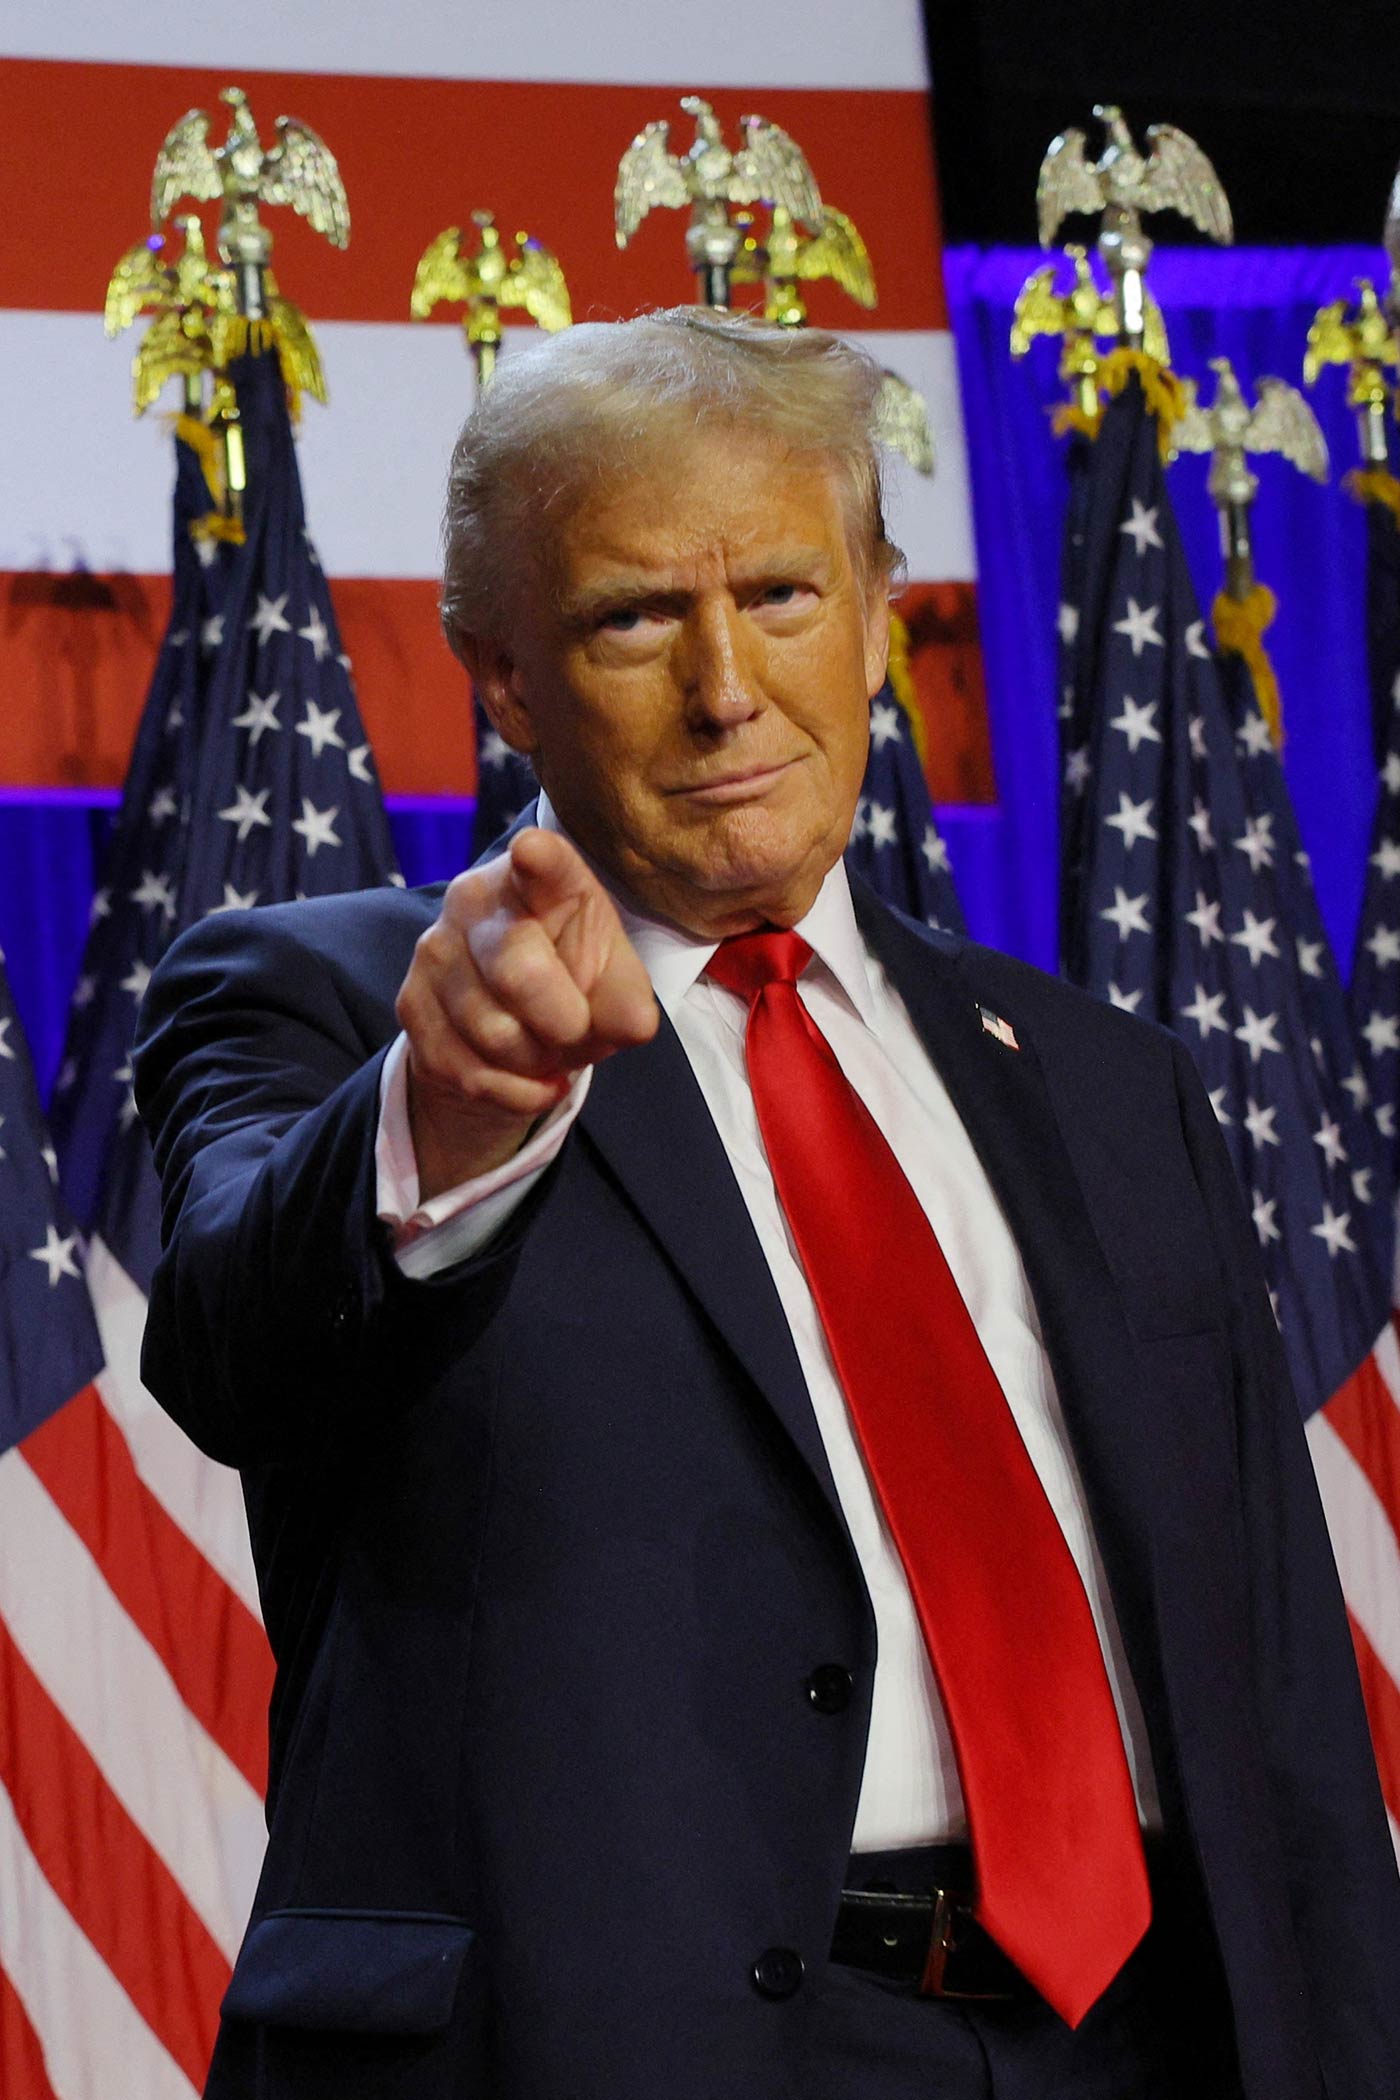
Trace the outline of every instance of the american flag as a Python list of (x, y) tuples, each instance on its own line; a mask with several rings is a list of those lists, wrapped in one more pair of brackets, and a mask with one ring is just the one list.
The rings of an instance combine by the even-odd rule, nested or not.
[(1171, 1027), (1194, 1053), (1250, 1206), (1314, 1459), (1351, 1618), (1393, 1829), (1400, 1844), (1400, 1770), (1388, 1758), (1400, 1657), (1395, 1519), (1373, 1492), (1373, 1453), (1395, 1452), (1400, 1358), (1390, 1317), (1394, 1219), (1391, 1171), (1271, 738), (1246, 682), (1224, 678), (1207, 642), (1166, 489), (1154, 425), (1135, 380), (1107, 409), (1088, 469), (1072, 675), (1083, 740), (1066, 753), (1067, 785), (1082, 801), (1066, 974), (1115, 1004)]
[[(236, 1476), (204, 1460), (143, 1393), (137, 1364), (147, 1288), (159, 1247), (155, 1180), (131, 1102), (130, 1045), (138, 1003), (153, 964), (176, 931), (210, 912), (379, 883), (395, 872), (389, 833), (328, 591), (308, 534), (280, 370), (272, 353), (232, 367), (248, 455), (244, 545), (189, 539), (189, 515), (210, 509), (193, 457), (183, 450), (177, 475), (175, 599), (98, 895), (53, 1115), (65, 1186), (88, 1241), (88, 1275), (107, 1362), (97, 1392), (63, 1409), (45, 1432), (87, 1495), (102, 1556), (95, 1569), (82, 1560), (82, 1546), (33, 1527), (23, 1541), (29, 1591), (47, 1597), (44, 1658), (90, 1687), (73, 1725), (113, 1796), (94, 1801), (76, 1888), (64, 1889), (66, 1966), (54, 1967), (35, 2030), (58, 2100), (123, 2100), (128, 2092), (188, 2097), (201, 2087), (221, 1999), (262, 1860), (266, 1704), (272, 1683)], [(102, 1514), (116, 1477), (124, 1501), (116, 1524)], [(21, 1937), (43, 1928), (16, 1894)]]

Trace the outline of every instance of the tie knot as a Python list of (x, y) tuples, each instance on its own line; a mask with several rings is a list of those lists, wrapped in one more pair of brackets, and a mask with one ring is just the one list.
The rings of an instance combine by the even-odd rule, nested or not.
[(776, 982), (795, 983), (812, 954), (807, 942), (791, 931), (768, 929), (732, 937), (721, 942), (706, 967), (706, 975), (750, 1002), (768, 985)]

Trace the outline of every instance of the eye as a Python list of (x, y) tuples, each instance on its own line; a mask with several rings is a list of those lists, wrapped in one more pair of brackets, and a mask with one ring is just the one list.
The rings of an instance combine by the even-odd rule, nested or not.
[(625, 633), (634, 631), (641, 621), (643, 614), (636, 608), (618, 608), (602, 615), (597, 623), (600, 630), (617, 633)]

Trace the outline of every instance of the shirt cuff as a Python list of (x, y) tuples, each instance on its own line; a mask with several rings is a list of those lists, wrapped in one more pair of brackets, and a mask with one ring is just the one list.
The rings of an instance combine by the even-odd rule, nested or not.
[(375, 1144), (377, 1217), (390, 1230), (395, 1264), (409, 1279), (422, 1280), (475, 1256), (498, 1233), (558, 1154), (584, 1102), (591, 1079), (591, 1066), (578, 1074), (568, 1094), (544, 1118), (518, 1153), (505, 1163), (423, 1203), (408, 1111), (406, 1038), (401, 1032), (388, 1052), (381, 1071), (379, 1121)]

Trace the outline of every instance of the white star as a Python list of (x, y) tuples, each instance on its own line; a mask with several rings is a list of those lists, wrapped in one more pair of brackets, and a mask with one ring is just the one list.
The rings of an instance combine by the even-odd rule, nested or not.
[(1236, 1039), (1244, 1043), (1249, 1050), (1252, 1063), (1258, 1063), (1265, 1051), (1282, 1054), (1282, 1046), (1273, 1034), (1278, 1022), (1278, 1013), (1270, 1013), (1260, 1017), (1248, 1003), (1244, 1008), (1245, 1022), (1234, 1031)]
[(170, 786), (162, 786), (156, 793), (148, 806), (148, 821), (158, 827), (165, 821), (177, 814), (179, 805)]
[(1329, 1167), (1335, 1168), (1346, 1161), (1348, 1156), (1338, 1123), (1324, 1112), (1321, 1123), (1313, 1135), (1313, 1141), (1321, 1149)]
[(168, 879), (152, 871), (144, 870), (138, 887), (129, 893), (130, 901), (137, 903), (145, 909), (160, 908), (168, 920), (173, 920), (176, 914), (175, 899)]
[(1121, 621), (1113, 624), (1113, 632), (1124, 634), (1130, 640), (1134, 657), (1138, 659), (1147, 643), (1162, 648), (1165, 642), (1155, 626), (1160, 609), (1157, 605), (1141, 608), (1133, 596), (1127, 598), (1127, 612)]
[(338, 813), (338, 806), (323, 811), (317, 810), (309, 798), (302, 797), (302, 818), (294, 821), (291, 828), (305, 839), (308, 856), (313, 858), (320, 845), (337, 847), (343, 844), (334, 830), (334, 821)]
[(1325, 1240), (1330, 1257), (1334, 1259), (1340, 1251), (1356, 1253), (1358, 1249), (1350, 1236), (1350, 1211), (1335, 1215), (1329, 1202), (1324, 1204), (1322, 1221), (1310, 1228), (1311, 1233)]
[(207, 569), (213, 566), (217, 557), (217, 548), (213, 539), (195, 538), (194, 543), (196, 555), (201, 567)]
[(51, 1183), (57, 1187), (59, 1177), (59, 1169), (57, 1156), (55, 1151), (51, 1145), (46, 1143), (40, 1147), (40, 1156), (48, 1172)]
[(84, 1009), (91, 1003), (96, 993), (97, 979), (93, 974), (84, 974), (79, 979), (74, 989), (71, 1003), (75, 1009)]
[(8, 1030), (12, 1024), (10, 1017), (0, 1017), (0, 1058), (17, 1062), (17, 1055), (15, 1049), (7, 1040)]
[(183, 725), (184, 718), (178, 696), (172, 703), (167, 713), (164, 726), (166, 733), (170, 734)]
[(260, 592), (256, 610), (248, 623), (249, 630), (257, 633), (259, 647), (264, 646), (275, 632), (291, 633), (290, 622), (283, 616), (290, 593), (284, 593), (275, 600)]
[(1067, 752), (1064, 770), (1065, 785), (1073, 792), (1077, 794), (1082, 792), (1092, 774), (1092, 768), (1087, 745)]
[(1381, 770), (1381, 781), (1387, 793), (1394, 794), (1400, 793), (1400, 752), (1389, 752)]
[(67, 1057), (61, 1065), (55, 1080), (55, 1092), (61, 1094), (69, 1091), (77, 1078), (77, 1063), (73, 1057)]
[(1254, 757), (1272, 749), (1272, 736), (1264, 716), (1256, 710), (1251, 710), (1236, 730), (1236, 743), (1243, 754)]
[(1080, 616), (1078, 608), (1068, 603), (1061, 603), (1058, 612), (1058, 631), (1061, 642), (1067, 646), (1073, 644), (1077, 637)]
[(1350, 1178), (1354, 1195), (1359, 1202), (1369, 1206), (1374, 1200), (1374, 1192), (1371, 1185), (1374, 1169), (1367, 1166), (1352, 1171)]
[(864, 839), (868, 830), (867, 816), (868, 802), (867, 797), (861, 796), (857, 800), (848, 843), (854, 844)]
[(1201, 1039), (1205, 1040), (1214, 1029), (1227, 1034), (1229, 1030), (1228, 1023), (1221, 1017), (1226, 995), (1223, 991), (1208, 995), (1202, 985), (1198, 981), (1194, 1001), (1180, 1010), (1182, 1018), (1194, 1021), (1199, 1028)]
[(259, 891), (255, 888), (246, 893), (241, 893), (230, 883), (225, 881), (223, 885), (223, 899), (221, 903), (207, 909), (205, 916), (217, 915), (225, 911), (249, 909), (256, 905)]
[(1162, 739), (1154, 724), (1158, 703), (1138, 704), (1129, 695), (1124, 695), (1122, 713), (1111, 721), (1109, 726), (1122, 732), (1127, 739), (1131, 754), (1136, 754), (1141, 742), (1148, 741), (1160, 744)]
[(1373, 956), (1378, 967), (1383, 967), (1400, 962), (1400, 929), (1393, 929), (1377, 924), (1371, 936), (1363, 945)]
[(1247, 950), (1252, 965), (1257, 968), (1265, 954), (1278, 959), (1281, 953), (1272, 936), (1276, 919), (1259, 920), (1247, 906), (1244, 911), (1244, 921), (1242, 929), (1229, 937), (1232, 944), (1241, 945)]
[(1226, 1087), (1223, 1085), (1211, 1091), (1208, 1097), (1220, 1127), (1229, 1127), (1234, 1123), (1225, 1105)]
[(1400, 1017), (1381, 1014), (1378, 1010), (1373, 1010), (1366, 1023), (1360, 1031), (1367, 1041), (1373, 1056), (1378, 1056), (1385, 1052), (1400, 1050)]
[(1196, 909), (1184, 915), (1185, 922), (1196, 929), (1202, 946), (1208, 949), (1213, 942), (1224, 943), (1225, 939), (1220, 922), (1222, 903), (1218, 901), (1208, 902), (1203, 892), (1196, 890)]
[(1396, 1135), (1396, 1104), (1389, 1102), (1378, 1104), (1375, 1110), (1375, 1120), (1377, 1128), (1384, 1137), (1392, 1140)]
[(924, 839), (920, 849), (931, 874), (950, 871), (949, 854), (945, 843), (931, 823), (926, 827)]
[(351, 777), (366, 784), (373, 785), (373, 776), (369, 769), (369, 745), (366, 743), (348, 750), (347, 757), (348, 770)]
[(1216, 850), (1209, 811), (1199, 797), (1194, 801), (1192, 814), (1185, 820), (1195, 836), (1198, 850), (1203, 854)]
[(1109, 1002), (1116, 1008), (1131, 1013), (1135, 1013), (1143, 996), (1142, 988), (1129, 992), (1121, 991), (1116, 983), (1110, 982), (1108, 989)]
[(1400, 873), (1400, 841), (1382, 839), (1375, 853), (1370, 856), (1370, 864), (1377, 869), (1383, 880), (1390, 880)]
[(1324, 974), (1321, 958), (1325, 944), (1320, 941), (1310, 941), (1299, 935), (1296, 940), (1297, 955), (1299, 967), (1304, 975), (1314, 978), (1321, 978)]
[(1209, 754), (1206, 742), (1204, 716), (1195, 715), (1188, 718), (1188, 735), (1191, 754), (1196, 759), (1205, 760)]
[(1267, 1144), (1280, 1147), (1282, 1142), (1275, 1127), (1278, 1110), (1276, 1105), (1265, 1106), (1255, 1102), (1250, 1096), (1247, 1100), (1244, 1126), (1252, 1144), (1258, 1147)]
[(347, 747), (336, 726), (341, 710), (322, 710), (308, 697), (304, 719), (296, 726), (296, 733), (307, 738), (311, 745), (313, 757), (318, 758), (327, 746), (343, 750)]
[(1359, 1064), (1348, 1077), (1342, 1079), (1341, 1085), (1351, 1096), (1354, 1107), (1359, 1114), (1369, 1105), (1371, 1097), (1369, 1084)]
[(384, 878), (388, 885), (403, 889), (407, 888), (406, 879), (401, 872), (394, 870)]
[(120, 988), (129, 991), (138, 1002), (143, 998), (152, 974), (150, 965), (138, 958), (134, 960), (129, 975), (120, 981)]
[(111, 914), (110, 889), (105, 887), (97, 890), (94, 894), (91, 902), (89, 916), (89, 927), (95, 925), (98, 920), (107, 918)]
[(896, 814), (892, 808), (887, 808), (871, 800), (868, 815), (868, 831), (871, 844), (876, 850), (897, 843)]
[(274, 690), (263, 698), (249, 687), (245, 711), (232, 719), (232, 726), (247, 729), (250, 733), (250, 743), (255, 747), (264, 731), (280, 732), (282, 726), (278, 720), (276, 711), (280, 701), (280, 691)]
[(187, 643), (190, 637), (190, 632), (187, 628), (176, 631), (171, 631), (167, 636), (167, 644), (173, 648), (178, 648)]
[(1272, 815), (1266, 812), (1256, 817), (1246, 819), (1245, 834), (1233, 842), (1236, 849), (1244, 853), (1249, 861), (1252, 872), (1258, 873), (1261, 867), (1272, 867), (1275, 844), (1272, 835)]
[(72, 1257), (77, 1243), (77, 1234), (61, 1238), (55, 1225), (50, 1222), (46, 1229), (46, 1241), (43, 1247), (29, 1251), (29, 1257), (47, 1265), (49, 1286), (55, 1287), (62, 1276), (77, 1278), (80, 1273)]
[(886, 743), (892, 741), (902, 741), (903, 735), (898, 706), (876, 701), (872, 704), (870, 716), (870, 731), (875, 751), (882, 751)]
[(478, 756), (480, 763), (493, 767), (504, 766), (510, 755), (510, 749), (495, 728), (487, 730), (480, 747)]
[(314, 566), (320, 568), (320, 564), (309, 529), (303, 525), (302, 534), (307, 559)]
[(223, 614), (214, 614), (202, 622), (200, 632), (200, 648), (208, 653), (222, 644), (223, 634)]
[(309, 640), (313, 647), (315, 660), (318, 664), (331, 653), (330, 634), (323, 621), (319, 608), (313, 603), (309, 610), (308, 624), (297, 632), (299, 637)]
[(1126, 938), (1130, 932), (1150, 933), (1151, 929), (1145, 915), (1149, 892), (1130, 899), (1123, 889), (1115, 885), (1113, 906), (1100, 910), (1099, 916), (1117, 926), (1120, 940)]
[(1164, 544), (1157, 530), (1156, 522), (1159, 507), (1145, 507), (1138, 498), (1132, 497), (1132, 517), (1119, 526), (1120, 533), (1132, 538), (1136, 555), (1141, 557), (1149, 546), (1162, 549)]
[(1274, 1218), (1278, 1199), (1264, 1199), (1260, 1192), (1254, 1191), (1252, 1215), (1261, 1244), (1281, 1240), (1281, 1232)]
[(235, 787), (235, 802), (227, 808), (217, 812), (219, 818), (236, 826), (239, 844), (245, 842), (251, 830), (256, 826), (271, 828), (272, 820), (266, 811), (265, 805), (271, 791), (266, 787), (255, 794), (240, 784)]
[(1188, 654), (1195, 658), (1208, 660), (1211, 653), (1203, 635), (1204, 623), (1202, 619), (1197, 619), (1189, 624), (1185, 630), (1184, 639)]
[(1138, 840), (1156, 840), (1158, 835), (1151, 821), (1154, 804), (1150, 797), (1135, 805), (1125, 792), (1120, 792), (1118, 812), (1104, 820), (1106, 825), (1120, 830), (1126, 852), (1130, 852)]

